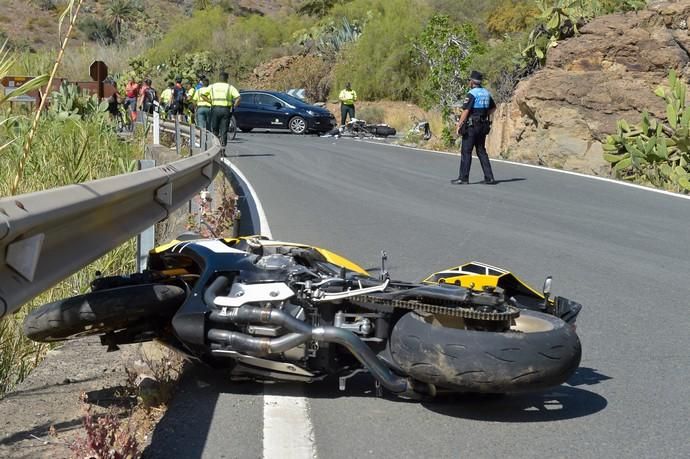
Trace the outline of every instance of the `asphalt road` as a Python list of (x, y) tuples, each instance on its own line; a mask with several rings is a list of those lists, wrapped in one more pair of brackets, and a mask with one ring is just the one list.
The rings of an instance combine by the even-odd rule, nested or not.
[[(319, 245), (341, 253), (369, 268), (378, 266), (380, 249), (388, 251), (388, 268), (394, 278), (417, 281), (431, 272), (474, 259), (510, 269), (538, 288), (546, 275), (554, 275), (553, 293), (574, 299), (585, 305), (577, 324), (583, 347), (582, 365), (566, 385), (541, 393), (497, 398), (454, 396), (423, 404), (373, 396), (373, 383), (367, 375), (354, 378), (343, 393), (333, 381), (305, 387), (313, 443), (319, 458), (378, 457), (690, 457), (690, 331), (688, 282), (690, 275), (690, 200), (555, 171), (498, 162), (492, 163), (499, 185), (452, 186), (448, 180), (457, 176), (459, 157), (352, 140), (263, 133), (240, 134), (230, 147), (230, 159), (252, 183), (265, 209), (274, 238)], [(154, 435), (154, 451), (158, 457), (262, 457), (265, 432), (262, 390), (251, 385), (226, 383), (220, 375), (201, 373), (187, 377), (182, 392)], [(471, 182), (481, 181), (481, 168), (474, 158)], [(299, 389), (285, 385), (286, 394)]]

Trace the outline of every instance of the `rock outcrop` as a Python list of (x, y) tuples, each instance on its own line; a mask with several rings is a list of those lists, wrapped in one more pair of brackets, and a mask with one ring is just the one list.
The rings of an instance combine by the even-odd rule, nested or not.
[(653, 2), (643, 11), (602, 16), (582, 27), (580, 35), (560, 43), (548, 51), (546, 66), (518, 85), (511, 102), (499, 108), (489, 142), (490, 152), (500, 151), (503, 158), (598, 175), (609, 175), (610, 167), (602, 158), (601, 142), (610, 134), (615, 132), (617, 120), (624, 119), (636, 124), (644, 110), (661, 119), (665, 118), (665, 103), (652, 92), (656, 87), (665, 81), (670, 69), (675, 69), (684, 79), (690, 77), (690, 34), (687, 27), (690, 17), (690, 0)]

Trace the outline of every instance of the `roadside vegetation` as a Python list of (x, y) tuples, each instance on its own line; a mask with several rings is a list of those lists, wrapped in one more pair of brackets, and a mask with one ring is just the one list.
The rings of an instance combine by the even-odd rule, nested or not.
[(609, 136), (603, 147), (605, 152), (604, 159), (611, 163), (617, 178), (645, 185), (677, 192), (690, 192), (690, 106), (686, 104), (687, 84), (679, 79), (673, 70), (669, 76), (667, 85), (658, 87), (655, 94), (666, 102), (666, 122), (652, 119), (647, 112), (643, 113), (639, 124), (631, 125), (625, 120), (619, 120), (617, 133)]
[[(73, 89), (65, 88), (54, 98), (55, 102), (41, 120), (16, 194), (37, 191), (114, 175), (133, 170), (136, 158), (141, 157), (143, 145), (138, 142), (125, 142), (119, 139), (102, 106), (88, 96), (69, 97), (75, 93)], [(48, 346), (30, 341), (21, 334), (21, 326), (24, 316), (35, 306), (85, 292), (97, 271), (108, 273), (124, 273), (134, 270), (134, 243), (130, 241), (25, 305), (20, 312), (0, 321), (0, 396), (24, 378), (33, 367), (40, 361)], [(13, 113), (5, 106), (0, 114), (0, 144), (4, 145), (11, 142), (0, 154), (0, 195), (8, 197), (17, 172), (17, 166), (22, 155), (22, 147), (30, 126), (30, 120), (27, 114)]]
[[(467, 75), (472, 68), (482, 69), (498, 101), (508, 101), (517, 83), (544, 64), (548, 50), (559, 41), (579, 33), (577, 29), (598, 15), (641, 8), (647, 3), (641, 0), (489, 0), (480, 4), (467, 0), (307, 0), (294, 9), (273, 15), (234, 15), (228, 13), (227, 3), (210, 1), (196, 2), (190, 17), (176, 23), (149, 48), (130, 61), (131, 67), (140, 75), (151, 75), (159, 86), (176, 76), (195, 80), (197, 73), (214, 74), (225, 68), (240, 87), (269, 87), (273, 89), (305, 88), (308, 99), (324, 102), (337, 99), (337, 93), (348, 80), (357, 91), (361, 101), (405, 101), (439, 113), (445, 125), (441, 138), (447, 148), (454, 140), (448, 128), (452, 111), (466, 90)], [(282, 65), (266, 78), (255, 70), (263, 63), (282, 56), (294, 56), (288, 65)], [(411, 126), (393, 126), (404, 132)]]
[[(48, 75), (42, 75), (11, 94), (0, 96), (0, 195), (7, 196), (47, 189), (69, 184), (78, 183), (133, 170), (135, 158), (139, 156), (143, 146), (135, 142), (126, 143), (119, 140), (106, 112), (107, 104), (100, 103), (95, 97), (81, 94), (72, 86), (66, 85), (51, 95), (48, 107), (41, 117), (18, 104), (11, 104), (9, 98), (49, 83)], [(29, 303), (17, 314), (0, 321), (0, 397), (25, 377), (42, 358), (49, 346), (30, 341), (23, 336), (21, 329), (23, 319), (27, 312), (37, 305), (85, 292), (96, 272), (120, 272), (132, 269), (134, 262), (134, 247), (130, 241)], [(3, 46), (0, 52), (0, 78), (6, 76), (16, 64), (15, 55)], [(69, 15), (70, 24), (77, 14), (70, 2), (62, 18)], [(62, 54), (60, 52), (52, 67), (57, 68)], [(68, 31), (62, 43), (67, 44)]]
[[(448, 129), (453, 109), (465, 93), (468, 71), (473, 68), (482, 70), (498, 102), (509, 100), (516, 85), (544, 64), (548, 50), (559, 41), (577, 34), (580, 27), (596, 16), (613, 12), (635, 10), (646, 6), (645, 0), (489, 0), (479, 3), (469, 0), (306, 0), (286, 6), (279, 2), (256, 2), (253, 8), (232, 0), (207, 0), (183, 1), (167, 8), (159, 1), (120, 0), (95, 5), (78, 25), (80, 36), (91, 43), (71, 53), (65, 60), (65, 77), (83, 79), (91, 59), (98, 58), (111, 65), (111, 74), (118, 80), (129, 70), (139, 77), (149, 76), (160, 89), (177, 76), (194, 81), (199, 74), (214, 75), (226, 69), (237, 86), (274, 89), (305, 88), (307, 96), (312, 102), (334, 101), (346, 81), (350, 81), (362, 101), (403, 101), (440, 113), (446, 128), (441, 136), (447, 148), (454, 141)], [(46, 68), (41, 63), (50, 62), (50, 51), (41, 50), (28, 56), (25, 69)], [(258, 68), (271, 60), (288, 56), (292, 59), (265, 75)], [(410, 126), (394, 126), (399, 131), (406, 131)], [(274, 8), (259, 11), (268, 4)]]

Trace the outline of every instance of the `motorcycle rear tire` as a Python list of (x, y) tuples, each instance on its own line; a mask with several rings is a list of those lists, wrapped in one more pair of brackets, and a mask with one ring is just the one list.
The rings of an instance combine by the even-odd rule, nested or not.
[(375, 128), (374, 133), (376, 136), (385, 137), (391, 136), (396, 134), (396, 132), (395, 128), (385, 125), (377, 125)]
[(30, 312), (25, 319), (23, 326), (24, 334), (33, 341), (44, 342), (58, 341), (123, 329), (139, 323), (144, 319), (159, 316), (172, 316), (186, 298), (185, 290), (177, 286), (158, 284), (141, 284), (100, 290), (46, 304)]
[(581, 344), (573, 328), (558, 318), (534, 311), (521, 310), (517, 325), (525, 324), (524, 331), (492, 332), (450, 328), (431, 323), (417, 313), (408, 313), (397, 322), (391, 334), (390, 347), (392, 358), (399, 368), (414, 379), (458, 392), (489, 393), (508, 393), (532, 391), (560, 385), (568, 379), (578, 367), (581, 356)]

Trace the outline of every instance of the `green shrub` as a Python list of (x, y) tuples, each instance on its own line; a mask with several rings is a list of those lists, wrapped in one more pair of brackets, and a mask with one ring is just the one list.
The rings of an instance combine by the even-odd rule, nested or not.
[[(419, 19), (430, 16), (429, 11), (412, 0), (390, 0), (385, 2), (371, 2), (371, 9), (360, 12), (359, 16), (350, 20), (361, 20), (364, 25), (362, 33), (358, 40), (345, 48), (335, 69), (336, 91), (343, 87), (345, 82), (350, 81), (357, 92), (360, 99), (373, 100), (380, 99), (403, 100), (417, 100), (421, 97), (417, 88), (424, 75), (424, 71), (415, 60), (416, 53), (413, 47), (413, 41), (421, 31), (424, 23)], [(356, 1), (334, 7), (334, 13), (339, 7), (367, 6), (369, 2)], [(362, 17), (368, 18), (365, 22)]]
[(450, 108), (461, 96), (465, 92), (469, 73), (469, 66), (472, 55), (482, 52), (483, 48), (479, 45), (474, 27), (469, 24), (451, 24), (448, 17), (436, 15), (430, 19), (418, 40), (419, 44), (417, 49), (420, 56), (420, 60), (428, 69), (422, 90), (424, 106), (429, 107), (440, 107), (445, 119), (450, 113)]
[(496, 36), (502, 36), (508, 33), (512, 33), (525, 30), (533, 25), (539, 12), (538, 8), (533, 0), (521, 1), (503, 0), (487, 16), (486, 26), (489, 32)]
[[(428, 4), (435, 14), (448, 16), (452, 23), (470, 23), (474, 24), (482, 35), (486, 32), (487, 21), (486, 20), (490, 13), (496, 9), (504, 0), (485, 0), (481, 1), (473, 0), (427, 0)], [(532, 2), (535, 0), (527, 0)]]
[(280, 17), (261, 16), (256, 14), (233, 18), (228, 16), (219, 6), (194, 12), (192, 16), (173, 25), (165, 36), (141, 57), (148, 60), (154, 68), (159, 68), (161, 77), (173, 72), (171, 69), (189, 62), (187, 55), (196, 55), (207, 53), (212, 57), (211, 65), (216, 71), (227, 70), (234, 81), (243, 79), (261, 62), (274, 57), (281, 56), (292, 50), (295, 32), (306, 28), (314, 21), (295, 15)]
[(112, 43), (115, 39), (115, 36), (107, 21), (94, 17), (88, 17), (79, 22), (78, 26), (80, 31), (90, 40), (108, 44)]
[(476, 53), (471, 56), (470, 68), (481, 71), (485, 77), (485, 84), (491, 89), (496, 102), (506, 102), (510, 99), (518, 82), (528, 74), (520, 54), (521, 46), (525, 39), (527, 32), (522, 32), (505, 36), (503, 40), (495, 40), (481, 53)]
[(157, 44), (145, 52), (144, 56), (153, 66), (170, 62), (172, 57), (177, 55), (216, 47), (214, 38), (222, 33), (228, 24), (228, 16), (219, 8), (211, 8), (200, 11), (195, 11), (191, 18), (172, 24), (168, 32)]
[(307, 0), (298, 8), (297, 13), (301, 15), (305, 15), (319, 17), (323, 17), (327, 15), (331, 9), (339, 0)]
[(299, 88), (305, 88), (306, 98), (312, 101), (326, 101), (331, 89), (331, 66), (329, 62), (317, 56), (309, 55), (307, 56), (301, 56), (294, 61), (292, 65), (277, 73), (271, 81), (266, 82), (268, 85), (267, 89), (285, 90)]

